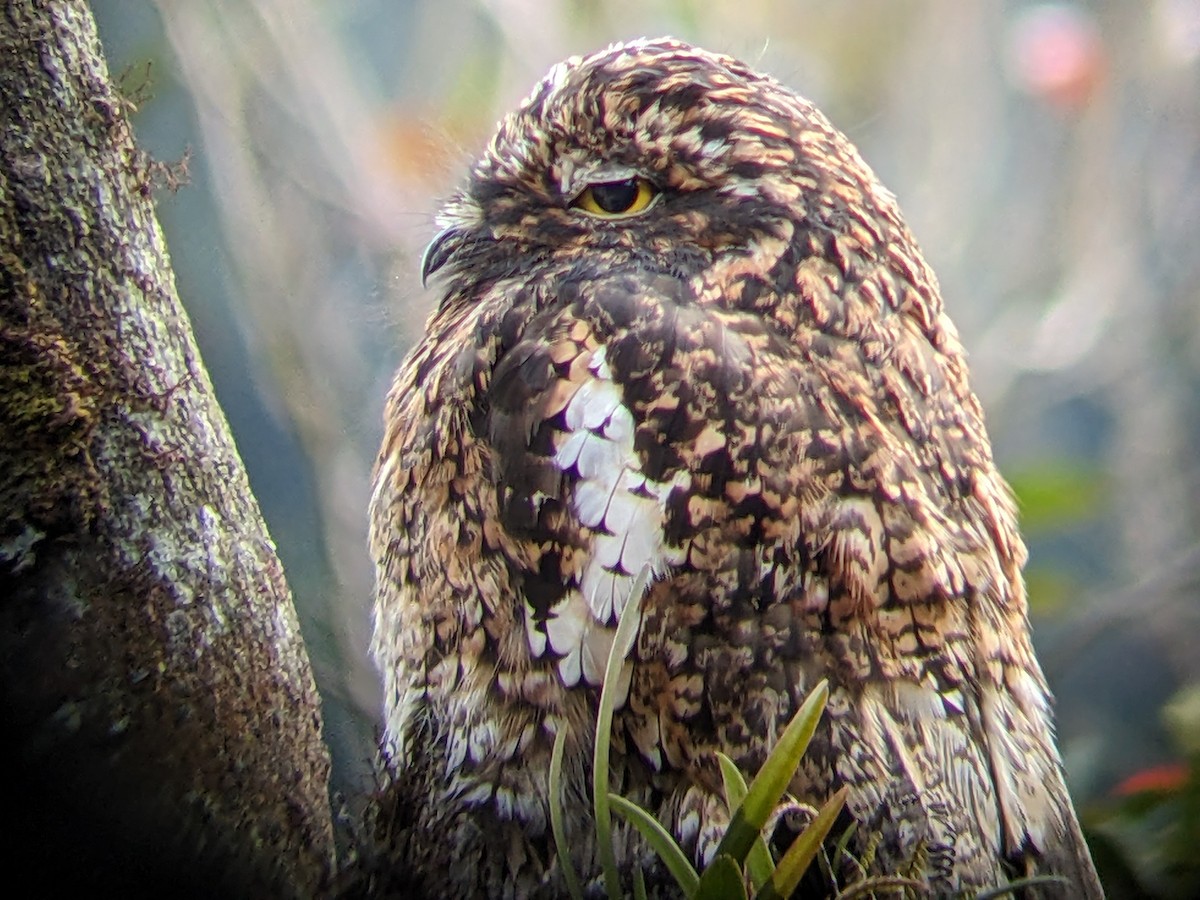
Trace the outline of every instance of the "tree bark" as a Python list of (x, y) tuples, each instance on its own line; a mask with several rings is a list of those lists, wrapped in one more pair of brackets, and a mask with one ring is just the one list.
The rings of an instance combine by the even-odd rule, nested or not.
[(76, 0), (9, 0), (0, 18), (0, 600), (0, 693), (10, 777), (21, 790), (7, 818), (20, 827), (18, 868), (34, 870), (39, 889), (66, 881), (85, 884), (95, 893), (243, 896), (311, 896), (330, 872), (333, 842), (318, 698), (287, 585), (177, 298), (165, 244), (153, 211), (153, 166), (134, 146), (125, 104), (110, 84), (89, 9)]

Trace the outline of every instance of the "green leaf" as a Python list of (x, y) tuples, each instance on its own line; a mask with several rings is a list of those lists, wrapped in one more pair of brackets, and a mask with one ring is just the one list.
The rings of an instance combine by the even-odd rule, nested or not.
[(717, 855), (706, 868), (700, 879), (700, 883), (692, 900), (744, 900), (747, 896), (743, 876), (737, 861), (726, 855)]
[(636, 636), (641, 620), (640, 603), (650, 577), (650, 568), (646, 566), (635, 580), (625, 607), (620, 616), (606, 665), (597, 718), (593, 757), (593, 808), (598, 851), (600, 858), (607, 892), (611, 900), (621, 900), (620, 878), (612, 838), (612, 826), (608, 787), (611, 731), (617, 685), (621, 668)]
[(717, 856), (726, 855), (739, 862), (744, 860), (788, 787), (819, 721), (829, 694), (828, 681), (822, 680), (808, 696), (781, 736), (749, 788), (744, 799), (733, 815), (727, 830), (717, 850)]
[(1070, 573), (1057, 565), (1048, 565), (1035, 564), (1028, 566), (1025, 575), (1027, 594), (1031, 608), (1036, 614), (1052, 616), (1060, 615), (1068, 611), (1080, 595), (1082, 589), (1079, 580)]
[[(731, 815), (742, 802), (748, 792), (748, 787), (742, 774), (733, 761), (726, 755), (717, 750), (716, 755), (721, 772), (726, 803)], [(761, 831), (755, 839), (745, 860), (746, 869), (756, 890), (761, 888), (770, 878), (775, 865)]]
[(733, 761), (725, 754), (719, 751), (715, 751), (722, 777), (724, 793), (728, 808), (731, 812), (741, 803), (748, 791), (748, 786), (742, 774)]
[(822, 807), (815, 818), (793, 842), (779, 862), (769, 883), (757, 895), (756, 900), (779, 900), (790, 897), (813, 860), (840, 813), (849, 790), (848, 786), (842, 786)]
[(699, 876), (684, 852), (669, 833), (658, 820), (634, 803), (616, 794), (610, 794), (609, 799), (611, 806), (636, 828), (659, 857), (687, 897), (693, 897), (699, 884)]
[(1162, 709), (1162, 718), (1173, 738), (1175, 744), (1184, 755), (1191, 757), (1200, 757), (1200, 682), (1182, 688), (1169, 699)]
[(1047, 460), (1006, 475), (1018, 500), (1022, 529), (1027, 534), (1050, 531), (1085, 520), (1096, 513), (1104, 499), (1108, 485), (1106, 475), (1099, 468), (1075, 461), (1065, 460)]
[(560, 720), (558, 726), (553, 747), (549, 775), (550, 813), (552, 831), (558, 860), (568, 892), (572, 900), (582, 900), (583, 892), (571, 860), (566, 838), (563, 811), (562, 780), (561, 776), (566, 738), (566, 725)]

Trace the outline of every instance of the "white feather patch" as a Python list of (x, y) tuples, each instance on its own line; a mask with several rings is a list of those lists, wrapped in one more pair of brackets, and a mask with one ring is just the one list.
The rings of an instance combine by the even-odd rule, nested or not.
[[(558, 469), (576, 475), (571, 507), (581, 523), (593, 531), (592, 544), (579, 573), (579, 589), (571, 592), (551, 610), (545, 625), (528, 629), (531, 650), (538, 656), (548, 648), (559, 655), (559, 676), (568, 687), (582, 681), (593, 686), (601, 683), (618, 618), (629, 603), (637, 575), (648, 566), (653, 576), (661, 575), (680, 552), (665, 545), (663, 531), (666, 499), (675, 487), (684, 487), (691, 481), (684, 472), (668, 483), (646, 479), (634, 447), (635, 423), (609, 368), (604, 347), (594, 352), (588, 368), (593, 377), (580, 386), (563, 410), (567, 431), (552, 459)], [(622, 666), (622, 702), (628, 686), (632, 667)]]
[(547, 620), (545, 634), (551, 648), (555, 653), (565, 656), (578, 652), (588, 618), (588, 611), (581, 598), (577, 593), (572, 592), (566, 599), (555, 607), (553, 616)]

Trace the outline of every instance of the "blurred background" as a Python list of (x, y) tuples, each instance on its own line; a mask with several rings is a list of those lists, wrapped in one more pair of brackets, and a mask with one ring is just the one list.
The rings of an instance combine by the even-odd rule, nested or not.
[(379, 696), (367, 653), (371, 588), (365, 510), (385, 391), (396, 363), (421, 330), (432, 297), (420, 288), (417, 268), (437, 210), (501, 115), (557, 60), (624, 38), (670, 34), (744, 58), (815, 101), (852, 140), (896, 195), (935, 270), (971, 357), (974, 385), (986, 408), (998, 461), (1018, 492), (1032, 557), (1027, 571), (1039, 654), (1058, 698), (1059, 733), (1071, 784), (1113, 896), (1200, 896), (1200, 791), (1195, 774), (1200, 752), (1200, 268), (1200, 0), (1096, 0), (1070, 3), (769, 0), (556, 0), (93, 0), (111, 72), (132, 104), (139, 141), (162, 165), (158, 205), (182, 298), (295, 592), (322, 695), (338, 790), (350, 797), (369, 786)]

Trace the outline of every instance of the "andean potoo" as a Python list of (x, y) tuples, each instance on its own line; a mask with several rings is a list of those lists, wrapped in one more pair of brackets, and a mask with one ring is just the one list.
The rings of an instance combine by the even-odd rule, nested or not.
[[(558, 64), (507, 117), (444, 210), (421, 273), (437, 287), (436, 307), (390, 390), (371, 506), (372, 552), (378, 570), (373, 651), (382, 672), (400, 856), (429, 897), (560, 896), (564, 889), (549, 826), (547, 772), (555, 735), (565, 728), (568, 846), (585, 880), (600, 879), (588, 800), (596, 701), (617, 618), (632, 603), (643, 618), (622, 670), (613, 733), (612, 785), (655, 815), (698, 861), (711, 855), (728, 820), (714, 750), (753, 773), (812, 686), (829, 679), (829, 707), (790, 791), (813, 805), (848, 785), (853, 851), (869, 858), (872, 872), (917, 871), (934, 895), (982, 889), (1036, 872), (1063, 875), (1068, 886), (1039, 888), (1044, 896), (1095, 897), (1102, 894), (1065, 787), (1046, 684), (1031, 647), (1021, 569), (1026, 556), (1009, 490), (997, 471), (962, 349), (933, 275), (891, 196), (848, 141), (811, 103), (739, 61), (672, 40), (638, 40)], [(618, 857), (652, 864), (652, 854), (633, 831), (617, 828)], [(631, 596), (641, 571), (653, 574), (642, 596)]]

